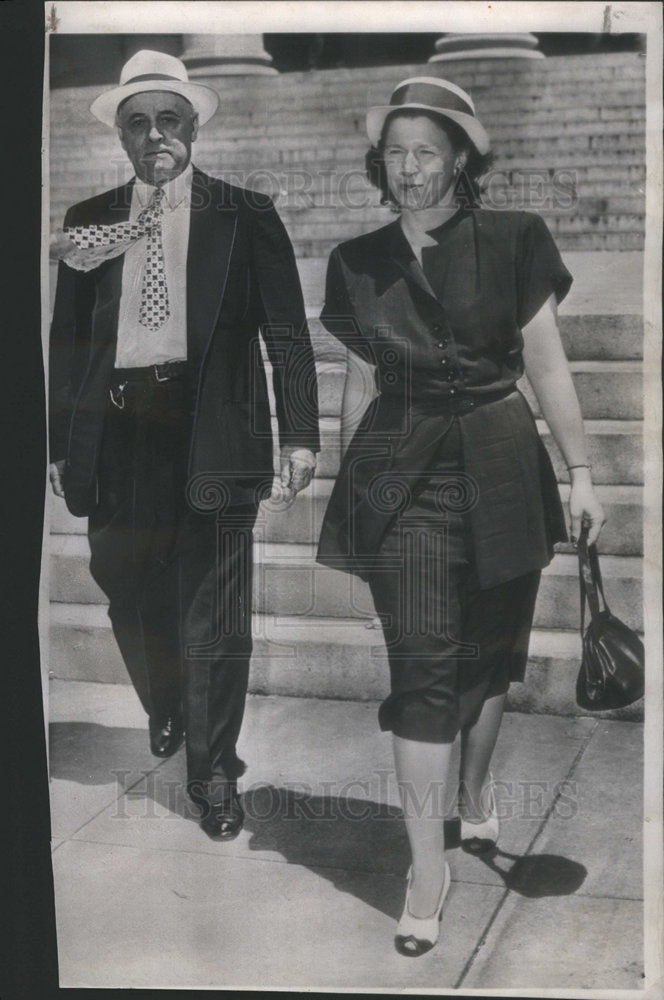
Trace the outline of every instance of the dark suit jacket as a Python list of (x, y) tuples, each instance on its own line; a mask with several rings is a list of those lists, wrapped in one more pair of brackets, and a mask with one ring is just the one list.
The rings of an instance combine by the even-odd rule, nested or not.
[[(292, 245), (269, 197), (234, 187), (194, 169), (187, 267), (187, 338), (189, 387), (195, 404), (188, 475), (209, 474), (212, 482), (223, 482), (232, 502), (246, 502), (260, 484), (272, 480), (273, 444), (266, 376), (259, 347), (258, 330), (262, 333), (272, 367), (280, 444), (319, 449), (316, 374)], [(114, 366), (124, 256), (120, 256), (85, 274), (60, 265), (51, 336), (50, 363), (50, 461), (66, 459), (64, 483), (67, 506), (77, 516), (87, 515), (96, 502), (96, 468), (111, 375)], [(65, 226), (116, 223), (128, 219), (133, 186), (133, 181), (74, 206), (66, 213)]]

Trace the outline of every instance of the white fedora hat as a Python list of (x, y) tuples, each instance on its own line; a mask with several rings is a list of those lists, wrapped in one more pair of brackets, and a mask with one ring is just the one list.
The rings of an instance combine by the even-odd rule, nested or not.
[(161, 52), (150, 50), (141, 50), (129, 59), (121, 71), (119, 86), (102, 94), (91, 104), (90, 109), (93, 115), (106, 125), (114, 127), (117, 109), (122, 102), (132, 95), (147, 91), (168, 91), (181, 95), (189, 101), (198, 115), (200, 125), (205, 124), (215, 112), (218, 104), (218, 97), (215, 91), (205, 86), (189, 82), (187, 70), (183, 62), (174, 56)]
[(405, 109), (416, 109), (435, 113), (454, 122), (463, 130), (480, 154), (486, 154), (490, 148), (490, 140), (482, 125), (475, 116), (474, 105), (469, 94), (451, 82), (436, 77), (417, 77), (407, 79), (398, 84), (391, 96), (389, 105), (372, 107), (368, 110), (366, 122), (367, 133), (372, 145), (377, 146), (387, 117), (392, 113)]

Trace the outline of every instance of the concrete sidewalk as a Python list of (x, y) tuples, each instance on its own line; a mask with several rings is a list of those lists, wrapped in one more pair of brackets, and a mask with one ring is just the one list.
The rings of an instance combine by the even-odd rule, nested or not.
[(391, 944), (404, 899), (408, 852), (393, 773), (390, 737), (378, 731), (375, 703), (251, 696), (239, 751), (249, 766), (243, 781), (246, 825), (238, 840), (217, 845), (202, 834), (184, 797), (185, 753), (161, 763), (149, 754), (146, 721), (130, 686), (54, 680), (50, 693), (53, 850), (61, 987), (255, 987), (365, 990), (638, 989), (643, 986), (642, 785), (642, 727), (638, 723), (511, 713), (505, 717), (493, 766), (502, 825), (498, 849), (483, 858), (469, 856), (458, 847), (458, 824), (450, 808), (447, 839), (453, 880), (436, 949), (417, 960), (400, 957)]

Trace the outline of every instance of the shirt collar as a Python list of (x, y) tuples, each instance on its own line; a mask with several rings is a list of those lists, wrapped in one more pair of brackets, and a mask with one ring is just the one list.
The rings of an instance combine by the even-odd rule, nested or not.
[[(174, 210), (185, 198), (190, 199), (193, 173), (193, 168), (190, 162), (186, 169), (179, 175), (172, 180), (167, 182), (163, 185), (164, 197), (164, 203), (170, 210)], [(135, 184), (135, 194), (141, 208), (145, 208), (151, 200), (156, 188), (136, 177)]]
[(427, 234), (435, 239), (439, 244), (448, 230), (453, 228), (467, 215), (468, 209), (466, 205), (460, 205), (454, 214), (438, 226), (431, 230), (427, 230)]

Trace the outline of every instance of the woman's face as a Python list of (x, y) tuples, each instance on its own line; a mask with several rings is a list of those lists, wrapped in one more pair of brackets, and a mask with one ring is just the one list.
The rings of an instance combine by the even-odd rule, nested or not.
[(395, 115), (387, 124), (383, 153), (389, 187), (394, 198), (401, 207), (413, 210), (424, 209), (452, 201), (456, 164), (464, 165), (466, 153), (455, 150), (445, 130), (427, 115), (407, 116)]

